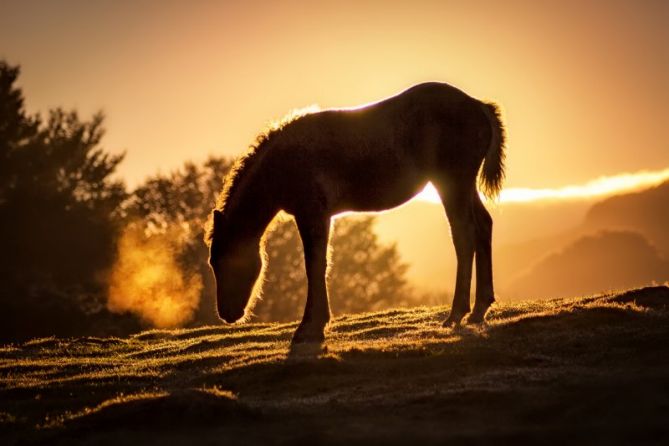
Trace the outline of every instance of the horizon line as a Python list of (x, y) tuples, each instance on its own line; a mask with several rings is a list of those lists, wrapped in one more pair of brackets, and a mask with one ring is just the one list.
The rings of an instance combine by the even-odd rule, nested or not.
[[(611, 196), (619, 194), (632, 192), (659, 185), (669, 179), (669, 168), (657, 171), (643, 170), (631, 173), (624, 173), (608, 176), (601, 176), (581, 184), (570, 185), (554, 188), (527, 188), (519, 187), (502, 189), (499, 198), (494, 201), (503, 204), (520, 204), (531, 203), (540, 201), (549, 202), (579, 201)], [(441, 204), (441, 200), (437, 191), (432, 184), (428, 183), (424, 189), (414, 198), (423, 201)]]

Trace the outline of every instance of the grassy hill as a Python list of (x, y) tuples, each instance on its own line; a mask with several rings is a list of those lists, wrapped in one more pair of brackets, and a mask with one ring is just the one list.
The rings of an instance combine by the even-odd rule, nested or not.
[(515, 304), (496, 304), (485, 327), (440, 328), (447, 309), (439, 307), (398, 310), (341, 317), (332, 322), (325, 348), (305, 347), (291, 351), (288, 343), (296, 324), (259, 324), (220, 326), (186, 330), (150, 330), (128, 338), (46, 338), (0, 347), (0, 443), (5, 444), (289, 444), (368, 443), (371, 438), (388, 444), (425, 443), (516, 443), (526, 441), (546, 443), (666, 444), (669, 432), (669, 287), (665, 286), (594, 296)]

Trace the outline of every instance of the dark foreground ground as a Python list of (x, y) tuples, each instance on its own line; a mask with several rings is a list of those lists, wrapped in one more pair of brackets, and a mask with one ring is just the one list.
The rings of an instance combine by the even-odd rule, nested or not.
[(23, 344), (0, 347), (0, 444), (195, 444), (525, 444), (669, 444), (669, 287), (653, 287), (620, 294), (495, 306), (485, 327), (440, 328), (446, 308), (423, 308), (341, 317), (331, 325), (326, 352), (305, 348), (290, 353), (288, 343), (295, 324), (255, 324), (170, 331), (148, 331), (129, 338), (37, 339)]

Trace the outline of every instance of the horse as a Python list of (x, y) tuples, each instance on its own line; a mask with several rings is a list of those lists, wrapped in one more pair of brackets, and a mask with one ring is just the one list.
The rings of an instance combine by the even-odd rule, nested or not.
[(261, 134), (246, 154), (237, 160), (226, 177), (222, 191), (208, 221), (205, 239), (209, 248), (209, 262), (215, 278), (218, 315), (225, 321), (231, 323), (247, 317), (252, 306), (249, 302), (261, 285), (265, 262), (263, 233), (281, 209), (294, 217), (303, 244), (308, 288), (303, 318), (292, 338), (292, 343), (323, 342), (330, 312), (326, 283), (327, 257), (331, 219), (342, 212), (376, 212), (390, 209), (409, 201), (431, 182), (440, 195), (450, 227), (457, 260), (456, 284), (450, 313), (443, 326), (457, 326), (470, 311), (470, 291), (474, 256), (476, 267), (476, 299), (467, 323), (481, 323), (494, 298), (491, 249), (492, 219), (477, 190), (477, 180), (484, 196), (491, 199), (499, 194), (505, 174), (505, 131), (497, 104), (476, 99), (445, 83), (430, 82), (415, 85), (392, 97), (360, 107), (322, 110), (295, 116)]

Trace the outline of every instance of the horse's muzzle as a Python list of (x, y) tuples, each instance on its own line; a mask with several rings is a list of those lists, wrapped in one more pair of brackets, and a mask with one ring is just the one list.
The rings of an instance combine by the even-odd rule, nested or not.
[(219, 317), (223, 320), (228, 323), (233, 323), (241, 319), (244, 314), (244, 312), (243, 311), (239, 312), (234, 312), (227, 310), (219, 308), (218, 311)]

